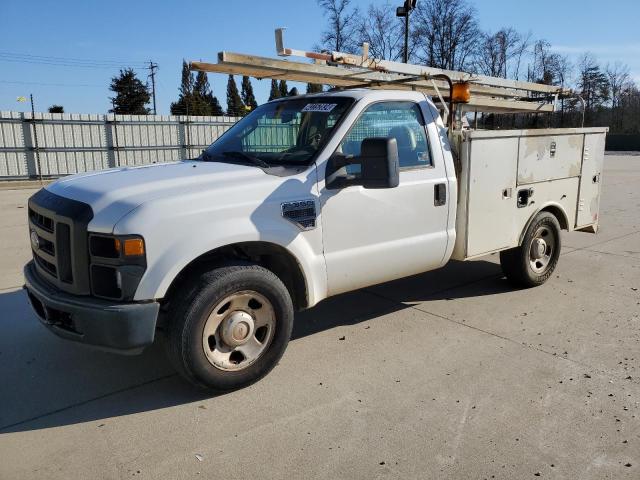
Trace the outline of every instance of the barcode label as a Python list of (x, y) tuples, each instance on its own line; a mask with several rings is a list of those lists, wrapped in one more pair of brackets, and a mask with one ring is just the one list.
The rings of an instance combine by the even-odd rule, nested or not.
[(300, 111), (305, 112), (323, 112), (327, 113), (333, 110), (338, 104), (318, 103), (309, 103)]

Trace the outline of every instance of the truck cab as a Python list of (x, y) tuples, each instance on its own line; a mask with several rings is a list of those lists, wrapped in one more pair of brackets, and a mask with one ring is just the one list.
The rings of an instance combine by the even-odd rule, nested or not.
[[(590, 155), (598, 159), (602, 132), (559, 132), (532, 140), (527, 132), (513, 133), (506, 142), (487, 136), (476, 139), (464, 133), (456, 139), (458, 154), (454, 157), (446, 128), (431, 97), (417, 91), (351, 89), (326, 93), (284, 98), (260, 106), (222, 135), (197, 158), (178, 162), (114, 169), (62, 178), (39, 191), (29, 201), (30, 237), (34, 260), (25, 267), (26, 290), (39, 319), (51, 330), (64, 338), (123, 353), (137, 353), (162, 336), (174, 366), (189, 382), (212, 390), (228, 390), (248, 385), (267, 374), (284, 353), (293, 326), (294, 311), (309, 308), (330, 296), (440, 267), (454, 255), (461, 260), (499, 251), (506, 275), (515, 282), (528, 287), (544, 283), (556, 266), (560, 250), (559, 230), (585, 226), (576, 223), (586, 140), (595, 144)], [(576, 169), (544, 177), (531, 159), (534, 177), (518, 178), (518, 150), (521, 141), (543, 156), (553, 143)], [(497, 243), (489, 241), (493, 210), (502, 218)], [(597, 218), (587, 218), (588, 226), (597, 226)], [(497, 169), (491, 163), (492, 154), (498, 158)]]

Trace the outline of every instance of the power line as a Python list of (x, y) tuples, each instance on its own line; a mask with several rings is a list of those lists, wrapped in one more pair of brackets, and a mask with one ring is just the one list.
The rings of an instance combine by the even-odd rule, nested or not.
[(71, 63), (109, 65), (136, 64), (134, 65), (146, 65), (146, 62), (142, 61), (128, 60), (122, 60), (87, 58), (60, 57), (56, 56), (37, 55), (4, 51), (0, 51), (0, 55), (1, 57), (35, 61), (45, 61), (52, 62)]
[(45, 57), (39, 58), (35, 56), (29, 56), (10, 54), (6, 54), (0, 53), (0, 62), (6, 62), (41, 65), (69, 67), (90, 68), (105, 68), (109, 69), (120, 68), (148, 69), (145, 63), (133, 62), (120, 62), (116, 63), (85, 60), (87, 61), (57, 59)]
[(58, 83), (35, 82), (23, 81), (0, 80), (0, 83), (8, 84), (25, 85), (45, 86), (66, 87), (89, 87), (104, 88), (106, 85), (88, 84), (80, 84)]
[(27, 64), (42, 65), (52, 66), (69, 67), (87, 68), (110, 69), (118, 68), (119, 69), (131, 68), (138, 69), (145, 69), (146, 67), (142, 66), (125, 64), (115, 65), (95, 65), (87, 64), (65, 63), (54, 62), (38, 61), (34, 61), (14, 59), (0, 57), (0, 62), (6, 62)]

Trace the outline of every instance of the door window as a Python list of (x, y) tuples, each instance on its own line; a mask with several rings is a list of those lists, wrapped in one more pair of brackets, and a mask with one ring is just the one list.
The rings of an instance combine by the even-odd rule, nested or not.
[(399, 101), (375, 103), (365, 109), (341, 143), (337, 150), (347, 156), (356, 156), (360, 155), (361, 142), (366, 138), (373, 137), (390, 137), (395, 138), (397, 142), (400, 168), (411, 168), (428, 166), (432, 165), (425, 129), (425, 123), (419, 107), (416, 103)]

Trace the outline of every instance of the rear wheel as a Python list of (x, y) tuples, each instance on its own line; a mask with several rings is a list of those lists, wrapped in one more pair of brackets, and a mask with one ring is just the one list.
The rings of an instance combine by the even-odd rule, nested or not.
[(560, 226), (555, 216), (547, 212), (540, 212), (532, 221), (525, 234), (521, 246), (500, 252), (500, 261), (504, 273), (511, 282), (519, 286), (530, 287), (541, 285), (550, 277), (557, 265), (561, 249)]
[(287, 289), (276, 275), (261, 266), (249, 264), (241, 264), (218, 268), (202, 274), (178, 294), (179, 298), (170, 309), (167, 344), (170, 358), (178, 372), (191, 383), (215, 391), (231, 390), (247, 386), (263, 377), (275, 366), (282, 356), (290, 338), (294, 316), (292, 302)]

